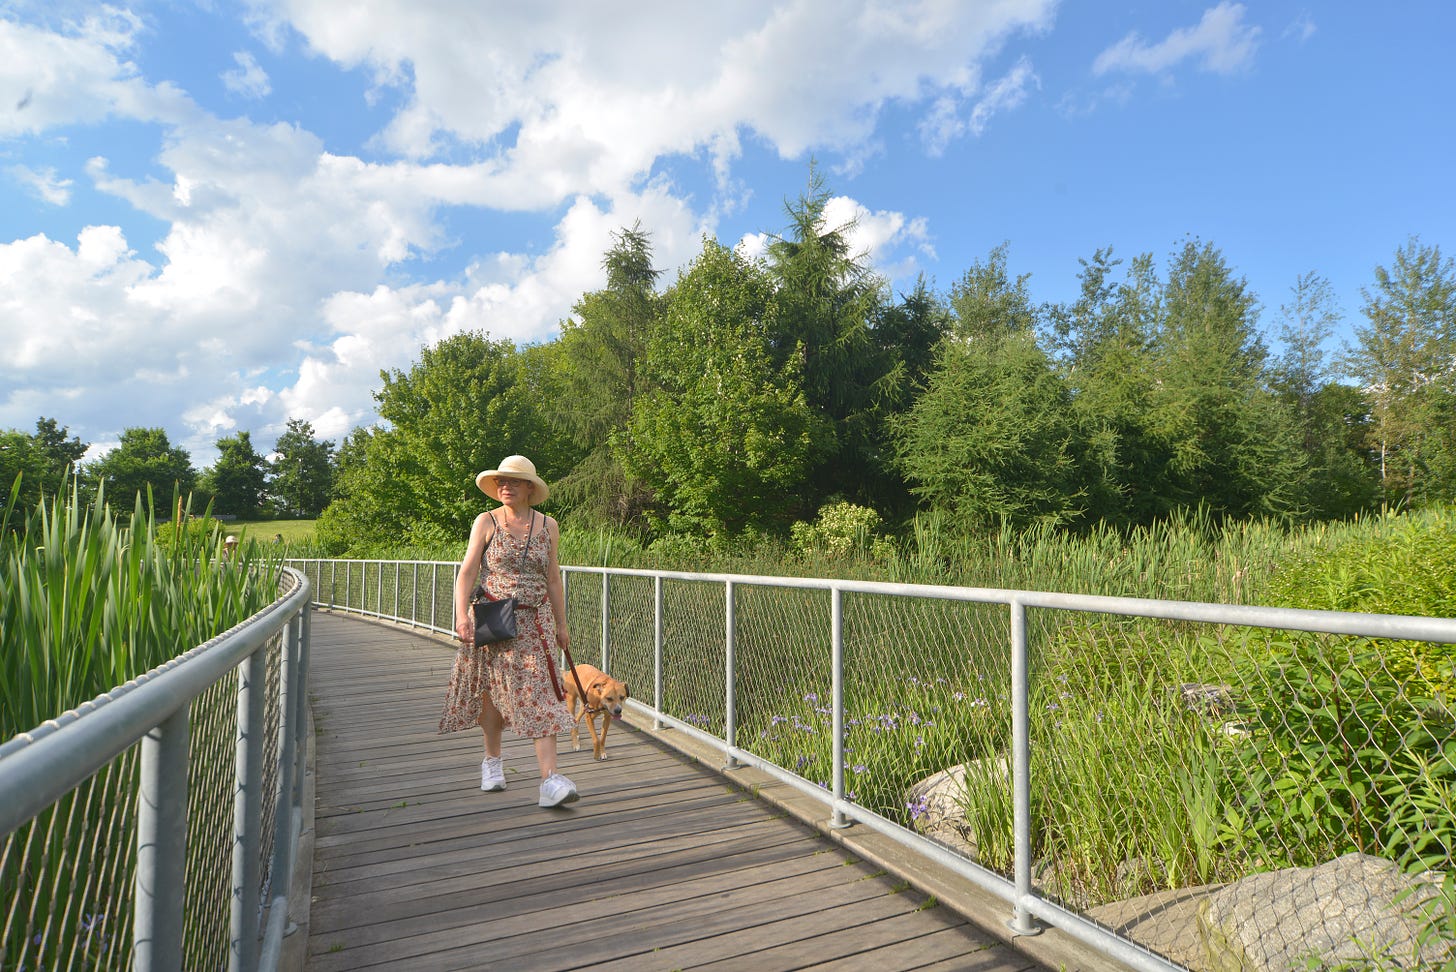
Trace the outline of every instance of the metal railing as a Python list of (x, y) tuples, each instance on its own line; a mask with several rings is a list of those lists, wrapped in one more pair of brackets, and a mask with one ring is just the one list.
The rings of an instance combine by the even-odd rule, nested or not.
[(302, 825), (306, 748), (310, 586), (306, 576), (285, 567), (277, 601), (257, 615), (160, 667), (0, 746), (0, 873), (5, 969), (276, 969), (288, 931), (289, 894), (297, 864), (295, 853)]
[[(569, 623), (578, 647), (598, 641), (600, 667), (634, 686), (633, 709), (724, 753), (726, 770), (748, 764), (823, 803), (831, 827), (862, 824), (962, 876), (1008, 904), (1010, 929), (1027, 936), (1050, 924), (1133, 969), (1181, 968), (1184, 953), (1146, 944), (1130, 929), (1161, 910), (1140, 896), (1162, 891), (1227, 885), (1251, 873), (1323, 863), (1354, 849), (1392, 860), (1439, 835), (1449, 855), (1456, 822), (1452, 808), (1451, 660), (1456, 620), (976, 588), (565, 566)], [(291, 561), (313, 579), (318, 604), (453, 635), (452, 562)], [(926, 785), (949, 774), (953, 786), (948, 804)], [(929, 828), (928, 810), (949, 806), (953, 817)]]

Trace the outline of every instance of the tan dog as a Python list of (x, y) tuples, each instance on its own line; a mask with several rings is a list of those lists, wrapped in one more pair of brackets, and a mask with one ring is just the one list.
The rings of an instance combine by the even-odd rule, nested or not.
[[(562, 673), (567, 696), (567, 706), (574, 720), (571, 729), (571, 739), (574, 750), (580, 750), (579, 727), (584, 717), (592, 735), (594, 759), (605, 760), (606, 734), (613, 718), (620, 718), (623, 703), (630, 695), (626, 684), (590, 665), (576, 664), (576, 679), (569, 668)], [(595, 723), (599, 716), (604, 720), (599, 735)], [(586, 695), (583, 701), (577, 683), (578, 677)]]

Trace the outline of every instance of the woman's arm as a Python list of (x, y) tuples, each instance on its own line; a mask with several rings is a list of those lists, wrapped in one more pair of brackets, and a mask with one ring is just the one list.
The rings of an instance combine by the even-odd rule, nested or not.
[(559, 542), (559, 527), (554, 518), (546, 516), (546, 528), (548, 536), (548, 545), (546, 575), (548, 597), (555, 622), (557, 645), (564, 650), (570, 647), (570, 638), (566, 614), (563, 583), (560, 570), (558, 550)]
[(454, 586), (454, 612), (457, 637), (465, 644), (473, 643), (474, 636), (474, 621), (470, 611), (470, 594), (478, 576), (481, 560), (486, 546), (493, 535), (493, 522), (488, 512), (481, 512), (473, 523), (466, 551)]

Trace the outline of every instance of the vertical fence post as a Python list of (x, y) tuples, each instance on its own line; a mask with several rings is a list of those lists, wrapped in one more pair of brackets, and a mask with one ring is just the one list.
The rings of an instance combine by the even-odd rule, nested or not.
[(1026, 608), (1019, 598), (1013, 597), (1010, 602), (1012, 725), (1012, 779), (1014, 804), (1013, 829), (1014, 874), (1017, 899), (1009, 926), (1018, 935), (1026, 936), (1038, 934), (1042, 929), (1020, 902), (1031, 893), (1031, 831), (1029, 754), (1029, 665), (1026, 626)]
[(376, 617), (384, 617), (383, 587), (384, 561), (377, 561), (376, 574)]
[[(431, 563), (430, 574), (429, 626), (434, 627), (439, 627), (438, 594), (438, 564)], [(453, 632), (455, 626), (453, 616), (453, 599), (452, 597), (451, 622), (450, 627)]]
[(398, 621), (400, 617), (399, 605), (400, 603), (400, 590), (401, 562), (396, 560), (394, 563), (394, 585), (393, 618)]
[(662, 578), (659, 574), (654, 576), (654, 686), (653, 705), (655, 714), (653, 727), (655, 731), (659, 731), (664, 727), (660, 717), (663, 702), (662, 697), (663, 623), (663, 591)]
[(600, 666), (603, 671), (610, 671), (610, 646), (609, 635), (610, 629), (609, 622), (610, 600), (609, 596), (610, 582), (610, 574), (603, 571), (602, 578), (601, 601), (601, 639)]
[(412, 565), (411, 596), (411, 613), (410, 618), (412, 627), (417, 625), (418, 621), (419, 592), (420, 588), (419, 581), (419, 563), (415, 561)]
[(259, 904), (261, 881), (260, 843), (262, 818), (263, 752), (265, 731), (266, 652), (261, 648), (252, 653), (238, 668), (237, 731), (235, 756), (234, 835), (233, 845), (230, 950), (230, 971), (243, 972), (256, 968), (258, 954)]
[[(843, 591), (835, 585), (831, 590), (831, 697), (833, 744), (832, 767), (833, 793), (836, 803), (845, 799), (844, 747), (843, 634), (842, 613)], [(849, 827), (852, 822), (836, 804), (829, 825), (837, 829)]]
[[(279, 717), (278, 734), (280, 751), (278, 761), (278, 789), (274, 812), (273, 856), (271, 866), (271, 889), (274, 902), (286, 902), (291, 882), (295, 831), (294, 802), (295, 771), (297, 752), (296, 695), (299, 691), (299, 654), (301, 642), (301, 619), (296, 616), (283, 629), (279, 694)], [(270, 912), (270, 923), (276, 926), (287, 921), (287, 915), (277, 916)]]
[(735, 597), (735, 582), (725, 581), (726, 610), (725, 635), (725, 741), (728, 748), (728, 755), (724, 769), (736, 769), (740, 765), (731, 751), (736, 745), (736, 690), (734, 677), (735, 667), (735, 636), (736, 620)]
[(135, 968), (168, 972), (183, 969), (183, 918), (187, 832), (188, 769), (190, 741), (188, 706), (184, 706), (143, 737), (140, 756), (140, 792), (138, 796), (137, 847), (133, 939)]

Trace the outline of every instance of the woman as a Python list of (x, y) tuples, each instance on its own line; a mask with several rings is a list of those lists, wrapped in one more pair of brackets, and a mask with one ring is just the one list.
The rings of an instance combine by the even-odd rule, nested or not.
[[(507, 787), (501, 761), (502, 729), (508, 724), (520, 737), (533, 738), (541, 780), (538, 805), (552, 807), (579, 799), (575, 784), (557, 772), (557, 735), (570, 728), (571, 720), (560, 694), (552, 654), (570, 647), (563, 588), (558, 559), (559, 527), (553, 518), (534, 511), (533, 505), (546, 499), (550, 491), (530, 460), (517, 454), (475, 477), (478, 488), (503, 505), (476, 517), (454, 589), (455, 632), (462, 643), (454, 662), (440, 733), (453, 732), (479, 725), (485, 735), (481, 790), (500, 791)], [(475, 626), (469, 600), (478, 584), (493, 599), (516, 595), (517, 637), (488, 645), (474, 645)]]

